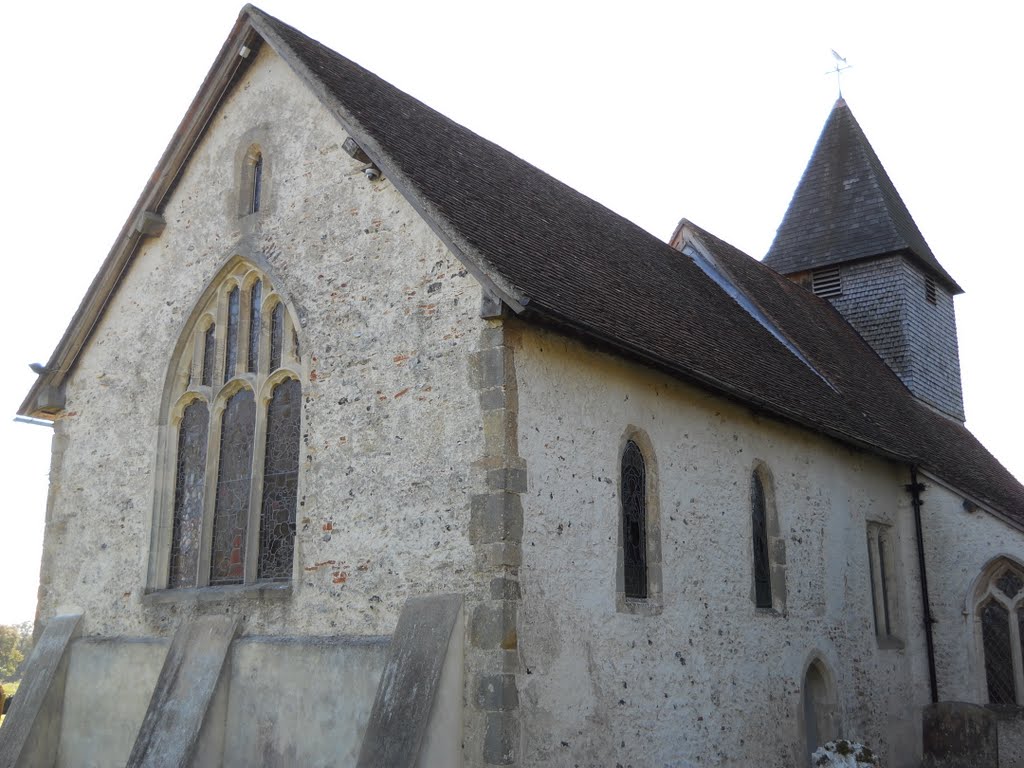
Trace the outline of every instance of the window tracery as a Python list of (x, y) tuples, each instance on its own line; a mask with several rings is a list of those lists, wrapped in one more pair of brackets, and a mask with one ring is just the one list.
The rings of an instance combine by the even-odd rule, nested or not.
[(1024, 706), (1024, 664), (1022, 658), (1022, 644), (1024, 634), (1024, 572), (1014, 564), (1002, 562), (991, 575), (978, 600), (976, 617), (980, 628), (980, 639), (984, 665), (984, 683), (987, 702), (992, 705), (1013, 706)]
[(182, 351), (172, 369), (166, 456), (171, 486), (158, 491), (158, 515), (167, 522), (157, 528), (166, 532), (164, 540), (154, 540), (155, 551), (150, 586), (178, 588), (230, 585), (291, 579), (298, 489), (301, 409), (300, 361), (295, 324), (284, 300), (262, 272), (238, 258), (208, 293), (178, 348)]

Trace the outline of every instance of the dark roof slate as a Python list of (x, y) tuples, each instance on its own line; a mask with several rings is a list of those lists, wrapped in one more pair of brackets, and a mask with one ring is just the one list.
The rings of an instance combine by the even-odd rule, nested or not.
[(963, 291), (940, 265), (845, 101), (839, 98), (830, 114), (764, 262), (781, 274), (790, 274), (851, 261), (898, 252), (906, 252), (955, 294)]
[(548, 325), (775, 415), (886, 457), (917, 464), (1024, 525), (1024, 488), (964, 426), (923, 406), (830, 304), (691, 223), (684, 226), (740, 288), (781, 329), (827, 381), (802, 362), (686, 256), (610, 210), (439, 113), (286, 24), (246, 6), (256, 28), (313, 81), (309, 83), (373, 159), (447, 241), (457, 243), (464, 258), (514, 292), (524, 319)]

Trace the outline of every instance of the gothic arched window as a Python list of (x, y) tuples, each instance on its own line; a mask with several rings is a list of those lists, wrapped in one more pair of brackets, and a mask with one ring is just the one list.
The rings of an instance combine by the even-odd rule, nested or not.
[(166, 453), (171, 479), (157, 494), (167, 541), (155, 540), (156, 564), (151, 570), (151, 586), (181, 588), (239, 584), (291, 578), (297, 504), (301, 409), (300, 356), (293, 315), (266, 275), (246, 262), (237, 259), (205, 296), (182, 340), (170, 381)]
[(768, 546), (767, 519), (765, 493), (762, 480), (756, 470), (751, 476), (751, 502), (753, 549), (753, 572), (756, 606), (761, 607), (772, 608), (772, 595), (770, 575), (770, 566)]
[(995, 705), (1024, 705), (1024, 666), (1022, 662), (1022, 642), (1024, 638), (1024, 571), (1009, 563), (1003, 563), (992, 572), (992, 576), (977, 602), (977, 619), (980, 624), (981, 643), (984, 659), (984, 672), (987, 703)]
[(621, 490), (624, 592), (626, 598), (648, 598), (648, 587), (646, 525), (647, 510), (646, 489), (646, 468), (643, 455), (636, 443), (630, 440), (623, 451), (621, 461)]
[(774, 487), (768, 467), (761, 462), (757, 462), (750, 476), (750, 508), (752, 552), (752, 598), (757, 608), (772, 609), (780, 613), (784, 611), (786, 600), (784, 539), (781, 534), (775, 503)]

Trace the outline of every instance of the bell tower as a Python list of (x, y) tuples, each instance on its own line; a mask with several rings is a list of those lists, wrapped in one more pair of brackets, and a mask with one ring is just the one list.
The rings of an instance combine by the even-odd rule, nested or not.
[(829, 300), (890, 367), (917, 398), (949, 416), (963, 422), (964, 413), (953, 296), (964, 292), (936, 259), (845, 101), (841, 97), (834, 106), (763, 263)]

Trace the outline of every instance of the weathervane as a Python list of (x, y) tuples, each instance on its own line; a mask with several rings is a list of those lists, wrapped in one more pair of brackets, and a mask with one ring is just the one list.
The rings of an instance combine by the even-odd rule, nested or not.
[(847, 63), (847, 59), (843, 57), (833, 49), (831, 49), (832, 56), (836, 59), (833, 70), (826, 72), (825, 74), (830, 75), (834, 73), (836, 75), (839, 98), (842, 99), (841, 82), (841, 72), (853, 67)]

